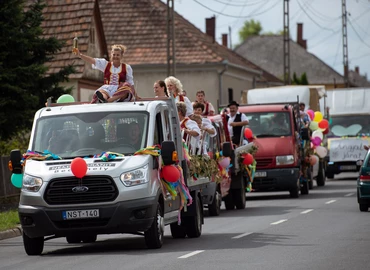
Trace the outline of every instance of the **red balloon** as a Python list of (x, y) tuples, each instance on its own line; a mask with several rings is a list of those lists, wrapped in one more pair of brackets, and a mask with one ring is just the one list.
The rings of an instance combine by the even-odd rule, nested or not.
[(246, 165), (250, 165), (252, 164), (254, 160), (253, 156), (249, 153), (248, 153), (244, 155), (243, 164)]
[(329, 127), (329, 123), (326, 119), (322, 119), (318, 124), (319, 128), (323, 129), (327, 129)]
[(249, 139), (253, 138), (253, 133), (251, 129), (249, 128), (245, 128), (244, 130), (244, 134), (245, 138)]
[(169, 165), (167, 165), (163, 167), (161, 171), (163, 177), (167, 182), (171, 182), (173, 183), (178, 181), (180, 177), (180, 172), (175, 166)]
[(86, 174), (88, 168), (87, 167), (86, 161), (83, 158), (77, 157), (72, 160), (71, 165), (70, 167), (73, 174), (78, 178), (83, 178)]
[(324, 131), (323, 132), (324, 136), (325, 135), (329, 133), (330, 131), (329, 127)]

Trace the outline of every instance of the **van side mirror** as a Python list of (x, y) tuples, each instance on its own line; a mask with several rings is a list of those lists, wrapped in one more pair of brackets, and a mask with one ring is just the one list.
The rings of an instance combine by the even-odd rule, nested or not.
[(22, 156), (19, 149), (16, 149), (11, 151), (10, 156), (9, 168), (12, 172), (13, 173), (18, 174), (22, 174), (22, 166), (21, 164)]
[(172, 141), (163, 141), (161, 145), (161, 154), (164, 165), (171, 165), (176, 163), (177, 159), (177, 152), (175, 147), (175, 143)]
[(231, 157), (232, 153), (232, 146), (230, 142), (224, 142), (222, 146), (222, 155), (225, 157)]

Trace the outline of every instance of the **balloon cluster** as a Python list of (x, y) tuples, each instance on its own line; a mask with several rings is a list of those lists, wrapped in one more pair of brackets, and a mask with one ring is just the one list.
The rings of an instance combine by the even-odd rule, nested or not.
[(323, 136), (329, 132), (329, 124), (328, 120), (324, 119), (322, 113), (318, 111), (314, 112), (312, 110), (308, 110), (307, 112), (311, 118), (312, 120), (309, 127), (313, 132), (311, 138), (311, 145), (317, 155), (311, 155), (309, 158), (309, 162), (312, 166), (318, 162), (318, 157), (323, 158), (327, 155), (327, 149), (321, 145), (323, 138)]

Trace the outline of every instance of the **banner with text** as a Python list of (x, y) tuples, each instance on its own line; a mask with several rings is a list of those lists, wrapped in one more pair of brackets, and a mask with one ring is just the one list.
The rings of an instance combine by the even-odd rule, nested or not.
[(331, 140), (330, 145), (330, 161), (332, 162), (345, 161), (351, 161), (364, 160), (365, 157), (367, 152), (364, 148), (364, 145), (369, 145), (369, 141), (365, 139), (339, 139), (337, 140)]

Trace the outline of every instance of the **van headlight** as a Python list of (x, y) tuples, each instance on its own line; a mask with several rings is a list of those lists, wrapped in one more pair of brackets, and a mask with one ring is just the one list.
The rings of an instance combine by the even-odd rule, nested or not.
[(284, 156), (276, 156), (276, 165), (286, 165), (293, 164), (294, 162), (294, 156), (292, 155), (288, 155)]
[(43, 182), (42, 178), (37, 177), (26, 174), (23, 175), (22, 191), (37, 192), (39, 191), (43, 183)]
[(134, 186), (147, 183), (149, 180), (146, 174), (148, 166), (147, 165), (143, 167), (142, 168), (127, 172), (121, 174), (120, 177), (121, 182), (127, 187)]

